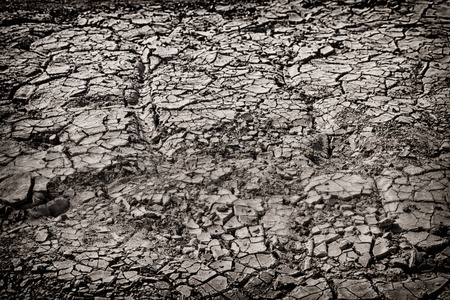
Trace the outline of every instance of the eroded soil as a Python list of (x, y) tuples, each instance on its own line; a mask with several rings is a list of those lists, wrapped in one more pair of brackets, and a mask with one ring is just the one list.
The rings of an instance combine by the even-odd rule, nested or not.
[(0, 299), (378, 299), (449, 299), (449, 120), (449, 51), (450, 5), (444, 1), (275, 1), (175, 2), (50, 2), (34, 4), (30, 1), (2, 3), (0, 17), (0, 214)]

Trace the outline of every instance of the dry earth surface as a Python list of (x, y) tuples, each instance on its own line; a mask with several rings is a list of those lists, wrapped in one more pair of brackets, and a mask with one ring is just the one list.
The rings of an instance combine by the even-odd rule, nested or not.
[(450, 5), (445, 1), (364, 1), (354, 0), (322, 1), (140, 1), (126, 3), (77, 1), (2, 1), (0, 15), (0, 299), (330, 299), (450, 299), (449, 188)]

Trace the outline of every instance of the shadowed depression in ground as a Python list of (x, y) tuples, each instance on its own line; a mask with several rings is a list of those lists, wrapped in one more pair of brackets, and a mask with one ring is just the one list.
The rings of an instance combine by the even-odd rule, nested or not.
[(449, 192), (449, 103), (450, 5), (445, 1), (306, 1), (131, 1), (126, 2), (96, 1), (5, 1), (0, 6), (0, 299), (8, 299), (376, 299), (450, 299)]

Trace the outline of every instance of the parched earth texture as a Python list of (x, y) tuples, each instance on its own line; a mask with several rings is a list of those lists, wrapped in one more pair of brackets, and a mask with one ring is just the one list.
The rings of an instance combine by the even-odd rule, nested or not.
[(111, 3), (70, 9), (70, 2), (39, 9), (39, 2), (21, 6), (7, 1), (0, 14), (0, 201), (0, 299), (422, 299), (450, 299), (449, 188), (450, 3), (443, 1), (272, 1)]

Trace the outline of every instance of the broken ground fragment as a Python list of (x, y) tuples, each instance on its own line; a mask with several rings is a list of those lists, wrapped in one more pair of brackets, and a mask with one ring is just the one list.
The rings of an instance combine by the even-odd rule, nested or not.
[(314, 256), (320, 258), (326, 257), (328, 253), (327, 250), (327, 244), (325, 242), (321, 242), (323, 243), (317, 244), (314, 248)]
[(264, 295), (264, 297), (270, 299), (274, 299), (278, 298), (278, 297), (281, 292), (273, 289), (274, 272), (273, 270), (268, 270), (266, 271), (262, 271), (258, 276), (254, 276), (247, 282), (243, 288), (243, 292), (244, 291), (249, 294), (251, 298), (255, 298), (260, 295)]
[(380, 293), (384, 295), (387, 299), (394, 300), (398, 299), (413, 300), (422, 299), (437, 296), (447, 285), (450, 279), (446, 278), (437, 276), (438, 277), (433, 276), (432, 278), (402, 281), (403, 282), (392, 282), (388, 283), (384, 282), (376, 282), (375, 284)]
[(252, 237), (254, 238), (236, 239), (232, 244), (231, 248), (235, 253), (240, 255), (238, 256), (242, 256), (248, 254), (253, 254), (265, 252), (267, 249), (266, 245), (264, 243), (264, 237)]
[(47, 229), (45, 228), (43, 228), (35, 233), (35, 241), (39, 243), (42, 243), (46, 241), (49, 236), (49, 233)]
[(218, 54), (214, 62), (214, 66), (217, 67), (223, 67), (227, 65), (233, 61), (234, 59), (233, 57), (226, 55)]
[(227, 273), (232, 283), (239, 283), (245, 280), (249, 277), (249, 275), (253, 274), (257, 271), (255, 269), (249, 266), (241, 264), (239, 261), (235, 261), (234, 264), (234, 270)]
[(240, 257), (238, 262), (244, 266), (250, 267), (248, 269), (254, 270), (254, 269), (258, 270), (270, 268), (274, 266), (277, 262), (277, 260), (273, 255), (264, 253), (260, 253), (256, 254), (252, 254)]
[[(402, 231), (411, 231), (406, 236), (415, 245), (422, 241), (421, 246), (431, 249), (436, 247), (439, 248), (446, 242), (438, 237), (430, 237), (429, 242), (427, 239), (427, 232), (429, 231), (438, 235), (445, 232), (445, 224), (449, 224), (450, 215), (445, 209), (445, 205), (446, 186), (448, 186), (448, 180), (442, 171), (437, 171), (425, 172), (425, 168), (410, 165), (402, 170), (409, 176), (406, 176), (398, 171), (386, 170), (383, 173), (384, 176), (378, 178), (377, 182), (383, 202), (384, 209), (390, 217), (395, 217), (395, 222)], [(426, 232), (414, 232), (418, 229), (426, 231)], [(425, 167), (432, 170), (437, 167), (429, 167)]]
[(388, 240), (384, 238), (377, 238), (375, 241), (375, 243), (372, 250), (373, 254), (376, 259), (380, 259), (384, 257), (389, 255), (392, 251), (393, 253), (393, 249), (391, 246), (391, 242)]
[(0, 184), (0, 199), (10, 205), (20, 205), (24, 204), (32, 199), (30, 198), (33, 186), (33, 182), (31, 176), (27, 174), (16, 174), (11, 176), (4, 179)]
[(339, 300), (348, 300), (371, 299), (378, 299), (379, 297), (378, 293), (376, 292), (371, 283), (371, 282), (366, 279), (355, 280), (347, 279), (335, 279), (334, 281), (337, 291), (337, 296)]
[(269, 237), (273, 236), (277, 237), (277, 240), (285, 240), (287, 243), (287, 238), (292, 234), (290, 224), (292, 220), (292, 216), (293, 212), (291, 207), (283, 204), (283, 197), (279, 196), (272, 196), (268, 201), (271, 207), (265, 214), (261, 219), (262, 226), (264, 227), (267, 236)]
[[(314, 227), (299, 221), (317, 237), (317, 247), (329, 265), (322, 263), (326, 276), (339, 276), (340, 266), (356, 265), (355, 261), (367, 267), (374, 242), (373, 254), (382, 258), (389, 240), (404, 247), (435, 245), (435, 236), (445, 239), (447, 181), (437, 175), (433, 183), (423, 178), (429, 175), (419, 156), (413, 166), (404, 168), (396, 156), (397, 149), (405, 145), (388, 145), (393, 151), (381, 155), (389, 156), (387, 160), (379, 156), (379, 148), (370, 147), (369, 158), (355, 160), (341, 156), (346, 145), (333, 141), (341, 134), (363, 135), (359, 127), (369, 120), (377, 122), (391, 120), (387, 125), (405, 129), (409, 123), (420, 129), (423, 113), (426, 125), (433, 124), (427, 136), (439, 135), (447, 129), (435, 103), (445, 104), (447, 89), (435, 85), (446, 73), (444, 15), (448, 7), (441, 3), (414, 4), (412, 0), (401, 7), (375, 5), (369, 9), (329, 0), (328, 3), (301, 7), (291, 2), (275, 1), (273, 5), (253, 7), (251, 3), (240, 4), (263, 27), (255, 28), (246, 15), (232, 5), (216, 6), (216, 11), (197, 9), (165, 10), (158, 6), (104, 12), (86, 12), (76, 25), (46, 24), (32, 26), (36, 35), (29, 30), (29, 23), (4, 22), (2, 30), (17, 38), (17, 28), (36, 41), (30, 48), (43, 53), (42, 58), (48, 61), (37, 61), (34, 53), (24, 49), (19, 61), (9, 54), (1, 57), (0, 76), (9, 85), (10, 69), (26, 65), (23, 73), (29, 73), (14, 83), (14, 89), (29, 84), (37, 85), (32, 95), (26, 91), (21, 98), (29, 98), (31, 105), (25, 108), (39, 110), (33, 117), (49, 120), (44, 114), (55, 100), (69, 101), (60, 114), (77, 122), (81, 113), (92, 106), (118, 105), (123, 114), (91, 115), (102, 122), (93, 127), (83, 125), (91, 120), (82, 119), (75, 129), (73, 125), (39, 128), (42, 125), (21, 116), (11, 126), (0, 127), (3, 138), (11, 135), (14, 141), (27, 142), (35, 133), (44, 134), (62, 131), (51, 143), (63, 143), (74, 170), (85, 166), (103, 168), (116, 158), (150, 154), (141, 149), (136, 153), (122, 147), (134, 142), (126, 132), (148, 117), (155, 126), (146, 126), (150, 136), (155, 128), (159, 127), (163, 155), (171, 153), (174, 164), (186, 154), (195, 159), (205, 151), (212, 151), (219, 161), (234, 160), (236, 155), (252, 156), (249, 163), (264, 156), (260, 150), (272, 152), (280, 164), (277, 172), (286, 181), (281, 185), (268, 173), (236, 197), (253, 199), (256, 193), (263, 211), (247, 204), (225, 201), (204, 208), (201, 202), (202, 217), (173, 215), (195, 219), (189, 228), (198, 239), (174, 248), (175, 257), (167, 256), (166, 247), (153, 247), (153, 238), (166, 243), (171, 231), (164, 236), (139, 229), (149, 224), (135, 223), (128, 213), (143, 214), (139, 220), (146, 219), (144, 207), (147, 195), (136, 190), (150, 185), (124, 183), (124, 187), (99, 207), (92, 195), (80, 197), (79, 203), (88, 207), (72, 213), (67, 221), (45, 221), (58, 227), (51, 239), (46, 237), (40, 250), (46, 255), (33, 257), (32, 262), (61, 258), (58, 250), (55, 258), (49, 248), (73, 248), (75, 253), (89, 253), (89, 257), (75, 266), (57, 262), (58, 280), (71, 280), (63, 290), (75, 289), (80, 298), (129, 296), (131, 292), (136, 298), (144, 294), (160, 298), (173, 298), (175, 289), (188, 299), (192, 288), (187, 286), (188, 278), (200, 270), (200, 265), (211, 262), (200, 255), (186, 273), (169, 272), (164, 280), (154, 277), (147, 282), (132, 285), (140, 274), (155, 266), (180, 264), (188, 247), (194, 257), (197, 245), (215, 252), (213, 263), (232, 257), (222, 257), (222, 247), (230, 247), (234, 240), (253, 240), (259, 248), (261, 236), (268, 250), (233, 258), (233, 264), (217, 264), (215, 275), (199, 285), (204, 297), (217, 291), (217, 298), (246, 299), (241, 290), (249, 282), (253, 297), (277, 297), (271, 291), (273, 279), (278, 277), (269, 271), (250, 281), (250, 274), (303, 260), (304, 236), (298, 236), (293, 252), (282, 247), (269, 253), (275, 240), (286, 238), (292, 223), (288, 213), (295, 205), (308, 206)], [(297, 158), (307, 164), (307, 159), (300, 159), (309, 139), (322, 157), (314, 167), (317, 174), (377, 174), (379, 167), (392, 164), (401, 174), (388, 195), (382, 190), (384, 213), (376, 196), (345, 203), (338, 211), (323, 206), (341, 200), (364, 195), (364, 188), (354, 190), (327, 177), (330, 184), (323, 182), (312, 188), (303, 204), (297, 199), (286, 206), (275, 201), (267, 202), (266, 186), (288, 195), (300, 193), (295, 180), (301, 167), (292, 165)], [(14, 172), (39, 172), (40, 177), (68, 168), (64, 155), (33, 156), (18, 147), (2, 157), (4, 179)], [(238, 174), (211, 170), (193, 177), (180, 171), (184, 178), (176, 188), (195, 195), (182, 212), (197, 208), (196, 192), (205, 188), (208, 194), (215, 193), (215, 187), (208, 184), (212, 175), (216, 185), (225, 185)], [(234, 151), (224, 154), (214, 149), (230, 142), (225, 139), (228, 129), (210, 135), (210, 127), (236, 121), (236, 112), (252, 116), (244, 126), (251, 127), (234, 143)], [(313, 299), (337, 298), (337, 294), (321, 293), (330, 290), (326, 281), (315, 277), (318, 274), (314, 268), (304, 274), (309, 279), (306, 285), (294, 287), (288, 278), (285, 283), (301, 293), (292, 298)], [(30, 298), (13, 292), (16, 289), (24, 294), (31, 290), (27, 268), (0, 283), (0, 298)], [(94, 250), (85, 240), (102, 244), (84, 233), (107, 216), (114, 242), (111, 249)], [(131, 125), (124, 115), (139, 113), (129, 106), (125, 112), (123, 100), (124, 90), (139, 91), (139, 95), (129, 95), (132, 103), (157, 104), (155, 112), (161, 115), (153, 120), (151, 113)], [(381, 237), (375, 226), (387, 231), (396, 226), (383, 226), (383, 217), (398, 217), (394, 221), (404, 229), (412, 232), (423, 229), (428, 235), (419, 238), (395, 234), (391, 237)], [(90, 273), (106, 268), (105, 262), (91, 257), (104, 250), (113, 262), (107, 265), (119, 270), (114, 275), (87, 285)], [(431, 294), (446, 282), (430, 282), (426, 287), (417, 281), (405, 284), (412, 295)], [(134, 263), (141, 248), (156, 255), (155, 262)], [(111, 202), (121, 198), (132, 199), (128, 205), (130, 212), (115, 210)], [(360, 268), (362, 279), (367, 273), (386, 266), (386, 273), (399, 272), (383, 262), (368, 270)], [(378, 210), (369, 217), (359, 209), (370, 201)], [(166, 205), (158, 221), (168, 221), (172, 205)], [(89, 94), (88, 107), (81, 101), (64, 98)], [(23, 249), (22, 238), (14, 238), (13, 250)], [(370, 142), (381, 144), (376, 134), (379, 129), (375, 124)], [(448, 148), (442, 148), (438, 159), (448, 160)], [(162, 172), (157, 176), (170, 185), (174, 181)], [(417, 132), (415, 129), (406, 142), (413, 147)], [(46, 65), (49, 75), (33, 79)], [(275, 122), (266, 128), (260, 125), (265, 117)], [(44, 277), (53, 284), (55, 273), (45, 272)], [(132, 230), (124, 233), (114, 231), (131, 224)], [(159, 197), (148, 197), (150, 204), (161, 204)], [(146, 71), (138, 60), (130, 60), (143, 54)], [(314, 253), (313, 241), (308, 247), (309, 261)], [(323, 136), (323, 145), (315, 143), (315, 136)], [(340, 118), (340, 113), (357, 112), (352, 116)], [(257, 140), (264, 147), (254, 148), (251, 143)], [(305, 185), (313, 174), (301, 177)], [(202, 139), (202, 147), (195, 146), (196, 138)], [(42, 281), (32, 276), (33, 287)], [(269, 146), (281, 139), (283, 146)], [(409, 26), (433, 22), (433, 26)], [(67, 108), (77, 107), (69, 117)], [(426, 100), (415, 93), (428, 93)], [(421, 182), (430, 182), (430, 188), (421, 186)], [(156, 251), (165, 261), (158, 263)], [(42, 289), (31, 289), (41, 297)], [(33, 273), (50, 268), (33, 268)], [(138, 86), (143, 79), (145, 93)], [(289, 146), (283, 136), (289, 132)], [(416, 276), (415, 273), (399, 274), (400, 276)], [(113, 292), (108, 284), (115, 281)], [(4, 45), (18, 45), (16, 40)], [(351, 238), (357, 229), (359, 237)]]
[(69, 209), (70, 205), (70, 201), (68, 199), (64, 198), (58, 198), (53, 200), (52, 200), (47, 203), (36, 206), (30, 209), (28, 209), (28, 213), (33, 217), (36, 218), (52, 216), (55, 217), (65, 212)]
[(314, 279), (310, 278), (304, 283), (296, 287), (293, 291), (289, 293), (287, 299), (291, 300), (296, 299), (313, 299), (320, 300), (331, 299), (333, 296), (332, 292), (325, 278)]
[(46, 70), (47, 74), (52, 75), (65, 75), (69, 73), (71, 69), (72, 68), (68, 65), (51, 65), (53, 66), (49, 66)]
[(233, 261), (230, 259), (218, 260), (213, 262), (208, 266), (210, 267), (214, 270), (220, 273), (225, 273), (223, 272), (231, 271), (233, 267), (232, 268)]
[(216, 276), (207, 282), (198, 287), (197, 289), (204, 297), (209, 296), (217, 294), (222, 292), (226, 290), (228, 286), (228, 280), (226, 277), (222, 276)]
[(409, 232), (404, 234), (404, 236), (408, 241), (412, 245), (422, 250), (427, 251), (432, 251), (441, 250), (445, 248), (449, 243), (449, 238), (442, 237), (426, 232)]
[(176, 289), (182, 296), (186, 297), (190, 297), (192, 292), (193, 288), (187, 285), (179, 285)]
[(24, 85), (17, 90), (14, 96), (14, 99), (21, 100), (29, 100), (33, 94), (36, 89), (37, 88), (33, 85)]
[(88, 275), (93, 282), (107, 282), (112, 274), (111, 275), (111, 271), (102, 270), (98, 270), (93, 272), (92, 272)]
[(331, 195), (343, 200), (348, 200), (352, 198), (357, 198), (363, 195), (370, 195), (374, 189), (374, 181), (370, 178), (365, 178), (359, 175), (353, 174), (337, 173), (335, 174), (323, 175), (311, 178), (309, 184), (305, 188), (305, 192), (310, 194), (312, 198), (314, 195), (313, 191), (320, 195)]

